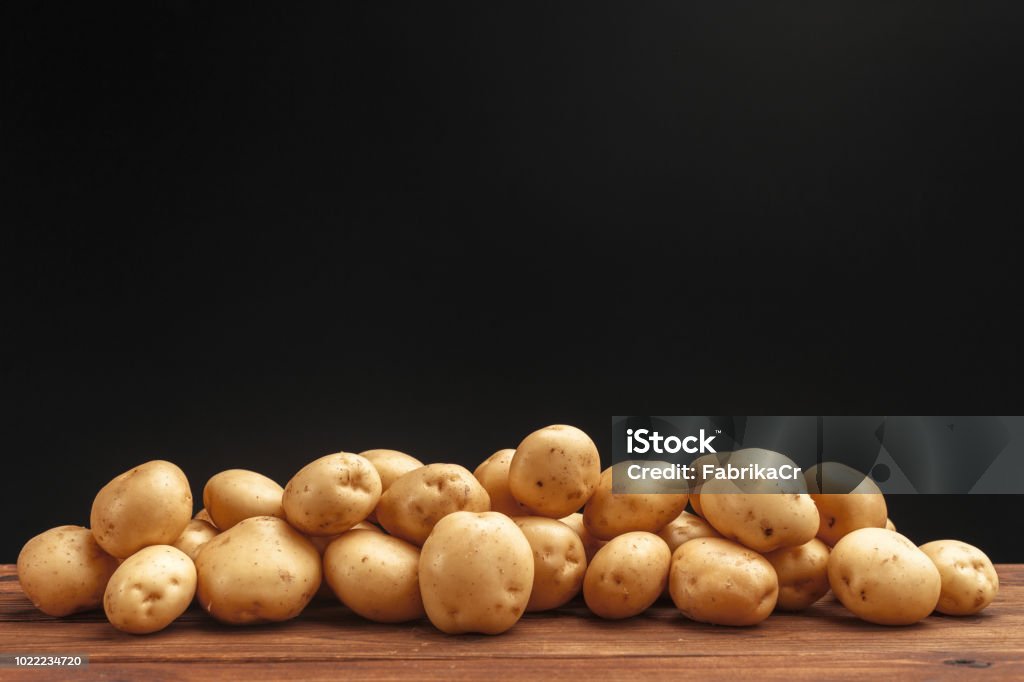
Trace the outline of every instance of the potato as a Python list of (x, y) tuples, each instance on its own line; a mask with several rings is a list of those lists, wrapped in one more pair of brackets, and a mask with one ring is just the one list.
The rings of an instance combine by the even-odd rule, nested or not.
[(623, 619), (640, 614), (652, 605), (663, 592), (668, 576), (671, 554), (665, 541), (652, 533), (637, 531), (618, 535), (599, 550), (587, 569), (583, 589), (584, 599), (589, 609), (598, 616), (608, 619)]
[(576, 512), (558, 520), (572, 529), (580, 538), (583, 544), (587, 561), (589, 563), (598, 550), (608, 542), (594, 537), (586, 528), (583, 521), (583, 514)]
[(819, 511), (820, 525), (817, 537), (832, 547), (847, 533), (862, 528), (886, 528), (887, 508), (884, 497), (876, 484), (868, 477), (845, 465), (835, 462), (825, 462), (809, 469), (805, 473), (808, 489)]
[(198, 512), (193, 516), (193, 520), (198, 520), (203, 521), (212, 525), (216, 527), (205, 507)]
[(475, 513), (467, 511), (457, 511), (442, 518), (437, 522), (422, 548), (419, 567), (420, 588), (426, 614), (435, 627), (448, 634), (471, 632), (496, 635), (513, 627), (525, 610), (530, 598), (534, 576), (533, 551), (524, 534), (514, 522), (506, 516), (496, 512)]
[[(705, 481), (701, 488), (700, 504), (704, 517), (723, 537), (736, 541), (763, 554), (779, 548), (803, 545), (816, 535), (819, 524), (818, 511), (805, 489), (803, 479), (799, 477), (794, 481), (735, 481), (715, 478)], [(796, 466), (793, 462), (781, 454), (766, 450), (745, 449), (731, 453), (728, 463), (740, 469), (754, 462), (766, 467)]]
[(286, 519), (295, 528), (305, 534), (325, 536), (336, 535), (349, 529), (366, 518), (373, 511), (381, 496), (382, 484), (376, 469), (367, 459), (355, 454), (340, 452), (319, 458), (302, 468), (287, 484), (284, 491), (282, 501)]
[(186, 527), (192, 515), (193, 500), (188, 481), (183, 471), (171, 462), (156, 460), (147, 462), (119, 475), (100, 490), (93, 502), (90, 519), (92, 531), (98, 543), (106, 552), (119, 559), (124, 559), (146, 546), (173, 543)]
[(689, 540), (702, 537), (721, 537), (719, 533), (708, 523), (704, 519), (684, 511), (662, 528), (658, 533), (659, 537), (665, 540), (671, 552)]
[(418, 545), (423, 544), (435, 525), (445, 516), (457, 511), (483, 512), (490, 510), (490, 500), (486, 491), (466, 468), (453, 464), (431, 464), (410, 472), (397, 479), (382, 497), (377, 509), (377, 521), (391, 534)]
[(897, 529), (895, 525), (891, 520), (892, 519), (887, 518), (886, 520), (885, 527), (888, 530), (893, 531), (897, 531)]
[(600, 456), (594, 443), (583, 431), (568, 425), (552, 425), (529, 434), (517, 447), (508, 474), (509, 488), (514, 498), (532, 510), (533, 514), (559, 519), (582, 508), (596, 488), (601, 476)]
[(300, 614), (318, 589), (321, 579), (321, 558), (312, 543), (282, 519), (270, 515), (245, 519), (207, 542), (196, 559), (198, 578), (197, 594), (200, 605), (217, 619), (225, 623), (242, 624), (288, 620)]
[(769, 616), (775, 607), (779, 590), (775, 570), (765, 558), (741, 545), (723, 538), (697, 538), (678, 547), (673, 555), (669, 579), (670, 593), (674, 604), (686, 617), (699, 622), (733, 626), (748, 626), (757, 624)]
[(844, 606), (863, 620), (884, 625), (908, 625), (923, 619), (935, 609), (941, 592), (941, 579), (939, 571), (928, 556), (902, 535), (882, 528), (861, 528), (845, 535), (833, 548), (828, 562), (828, 576), (832, 591)]
[(827, 545), (817, 538), (813, 538), (803, 545), (778, 549), (764, 555), (774, 568), (778, 577), (779, 591), (776, 609), (788, 611), (797, 611), (805, 609), (817, 601), (829, 591), (828, 571), (829, 549)]
[(372, 464), (379, 474), (382, 486), (382, 494), (390, 487), (393, 482), (406, 473), (423, 466), (423, 462), (405, 453), (396, 450), (384, 449), (372, 449), (358, 453)]
[(526, 607), (526, 611), (542, 611), (560, 607), (577, 595), (581, 589), (587, 565), (586, 555), (582, 540), (572, 529), (562, 522), (545, 517), (515, 517), (514, 521), (524, 534), (532, 549), (534, 566), (534, 580), (529, 601)]
[(275, 481), (257, 472), (241, 469), (231, 469), (217, 473), (211, 477), (204, 488), (203, 495), (204, 507), (215, 526), (221, 530), (227, 530), (242, 520), (256, 516), (275, 516), (284, 519), (284, 511), (282, 507), (283, 488)]
[(938, 540), (921, 545), (920, 550), (930, 558), (940, 572), (941, 590), (936, 610), (941, 613), (956, 616), (976, 614), (986, 608), (996, 597), (999, 587), (998, 575), (990, 559), (978, 548), (958, 540)]
[(66, 525), (50, 529), (32, 538), (24, 545), (17, 559), (17, 573), (22, 589), (35, 607), (47, 615), (59, 617), (97, 608), (101, 605), (105, 587), (110, 577), (118, 567), (118, 561), (99, 546), (90, 530), (80, 526)]
[(157, 545), (144, 548), (124, 561), (113, 574), (106, 588), (103, 602), (108, 621), (119, 630), (135, 634), (145, 634), (162, 630), (184, 613), (191, 603), (196, 591), (197, 575), (192, 559), (180, 550), (168, 545)]
[[(316, 548), (322, 557), (328, 545), (343, 534), (329, 536), (317, 536), (311, 535), (306, 537)], [(363, 530), (383, 534), (380, 528), (373, 524), (365, 521), (357, 524), (351, 528), (348, 532), (356, 530)]]
[(218, 534), (220, 532), (212, 525), (205, 521), (193, 519), (188, 524), (181, 534), (175, 541), (172, 546), (188, 555), (194, 561), (199, 550), (203, 545)]
[[(602, 472), (598, 485), (586, 505), (583, 514), (584, 523), (590, 533), (599, 539), (608, 540), (630, 531), (641, 531), (656, 533), (678, 516), (686, 507), (688, 494), (668, 493), (647, 493), (633, 492), (638, 482), (631, 482), (626, 475), (626, 468), (634, 462), (622, 462)], [(653, 489), (659, 482), (647, 481), (644, 489)], [(616, 480), (616, 489), (613, 491), (613, 476)]]
[(717, 466), (726, 461), (732, 452), (721, 452), (719, 453), (712, 453), (703, 455), (693, 460), (690, 465), (695, 473), (695, 478), (690, 482), (689, 503), (695, 515), (703, 518), (703, 513), (700, 504), (700, 489), (705, 481), (704, 466), (706, 464)]
[(473, 473), (489, 495), (491, 504), (491, 510), (499, 512), (511, 517), (531, 515), (530, 510), (513, 497), (509, 488), (508, 474), (515, 449), (503, 449), (494, 453), (478, 466)]
[(418, 578), (420, 552), (418, 547), (399, 538), (368, 530), (350, 530), (333, 540), (324, 553), (324, 579), (340, 600), (355, 613), (372, 621), (384, 623), (398, 623), (421, 618), (425, 615)]

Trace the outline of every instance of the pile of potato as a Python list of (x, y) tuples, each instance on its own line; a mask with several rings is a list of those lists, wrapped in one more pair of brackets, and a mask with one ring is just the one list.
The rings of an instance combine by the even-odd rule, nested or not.
[[(20, 585), (39, 610), (57, 617), (102, 606), (112, 626), (129, 633), (151, 633), (167, 627), (194, 601), (217, 620), (235, 625), (295, 619), (315, 597), (336, 598), (363, 618), (392, 624), (426, 617), (444, 633), (502, 633), (528, 612), (558, 608), (581, 593), (588, 609), (601, 618), (620, 619), (640, 614), (661, 598), (670, 599), (685, 616), (700, 622), (738, 626), (758, 624), (776, 610), (804, 610), (831, 590), (844, 606), (864, 620), (887, 625), (912, 624), (934, 612), (956, 615), (975, 614), (990, 604), (998, 592), (998, 576), (985, 553), (960, 541), (942, 540), (917, 547), (891, 526), (882, 494), (870, 480), (834, 462), (808, 471), (799, 493), (706, 479), (688, 493), (638, 494), (612, 490), (612, 469), (601, 471), (598, 449), (585, 433), (571, 426), (553, 425), (529, 434), (516, 449), (498, 450), (473, 472), (454, 464), (428, 464), (393, 449), (326, 455), (306, 465), (283, 487), (259, 473), (237, 469), (216, 473), (203, 488), (203, 509), (193, 518), (193, 500), (186, 474), (169, 461), (150, 461), (118, 476), (99, 491), (92, 506), (89, 528), (62, 525), (30, 539), (17, 558)], [(740, 450), (726, 455), (731, 463), (790, 461), (782, 455), (762, 450)], [(838, 493), (819, 482), (853, 480)]]

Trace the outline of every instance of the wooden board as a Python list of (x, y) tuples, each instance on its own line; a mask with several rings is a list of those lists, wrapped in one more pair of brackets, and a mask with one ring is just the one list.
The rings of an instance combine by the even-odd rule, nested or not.
[(194, 607), (164, 632), (142, 637), (120, 633), (108, 625), (101, 611), (57, 620), (36, 612), (20, 589), (13, 566), (0, 566), (0, 653), (87, 654), (90, 664), (81, 669), (0, 669), (0, 679), (145, 679), (151, 682), (174, 679), (244, 679), (248, 680), (313, 679), (449, 680), (454, 679), (561, 679), (691, 677), (726, 679), (741, 677), (803, 679), (1024, 679), (1024, 565), (1000, 565), (1001, 592), (996, 602), (980, 616), (961, 618), (934, 616), (914, 626), (899, 628), (876, 626), (857, 620), (829, 596), (803, 614), (777, 614), (754, 628), (728, 628), (697, 624), (682, 617), (671, 605), (659, 604), (639, 617), (615, 622), (598, 620), (578, 601), (555, 612), (527, 615), (512, 631), (500, 636), (445, 636), (425, 622), (392, 626), (367, 623), (336, 603), (316, 602), (298, 619), (287, 623), (243, 628), (220, 625)]

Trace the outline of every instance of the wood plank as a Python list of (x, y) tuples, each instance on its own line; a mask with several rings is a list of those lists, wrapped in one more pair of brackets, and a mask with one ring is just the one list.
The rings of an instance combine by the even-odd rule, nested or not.
[(583, 674), (628, 678), (673, 672), (725, 678), (748, 674), (760, 677), (841, 678), (878, 674), (917, 678), (1024, 678), (1024, 565), (1000, 565), (1001, 592), (996, 602), (981, 615), (964, 618), (934, 616), (912, 627), (891, 628), (860, 622), (828, 596), (803, 614), (776, 614), (757, 627), (740, 629), (701, 625), (685, 619), (669, 604), (660, 604), (638, 617), (613, 623), (592, 617), (580, 600), (554, 612), (527, 615), (513, 630), (500, 636), (448, 636), (437, 631), (426, 621), (403, 625), (383, 625), (366, 622), (336, 603), (316, 602), (298, 619), (286, 623), (249, 627), (219, 625), (195, 606), (164, 632), (142, 637), (120, 633), (108, 625), (100, 611), (56, 620), (36, 611), (21, 592), (12, 566), (0, 566), (0, 651), (31, 653), (86, 653), (91, 658), (88, 668), (74, 671), (0, 670), (3, 679), (143, 677), (155, 680), (174, 679), (187, 669), (189, 677), (270, 679), (338, 677), (339, 672), (375, 679), (432, 679), (512, 674), (526, 679)]

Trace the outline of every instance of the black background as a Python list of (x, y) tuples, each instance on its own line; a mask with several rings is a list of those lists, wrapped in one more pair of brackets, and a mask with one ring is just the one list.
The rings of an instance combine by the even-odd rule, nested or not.
[[(262, 6), (165, 1), (124, 5), (5, 3), (2, 115), (3, 258), (3, 561), (13, 561), (23, 541), (56, 523), (87, 523), (92, 496), (113, 475), (149, 458), (170, 458), (187, 470), (197, 497), (206, 478), (223, 467), (250, 467), (284, 481), (305, 462), (328, 452), (392, 446), (431, 461), (474, 463), (544, 424), (566, 421), (605, 439), (611, 414), (1022, 414), (1019, 289), (1024, 4), (1010, 2), (293, 3)], [(997, 561), (1024, 561), (1020, 497), (891, 498), (891, 516), (917, 542), (953, 535), (980, 545)]]

